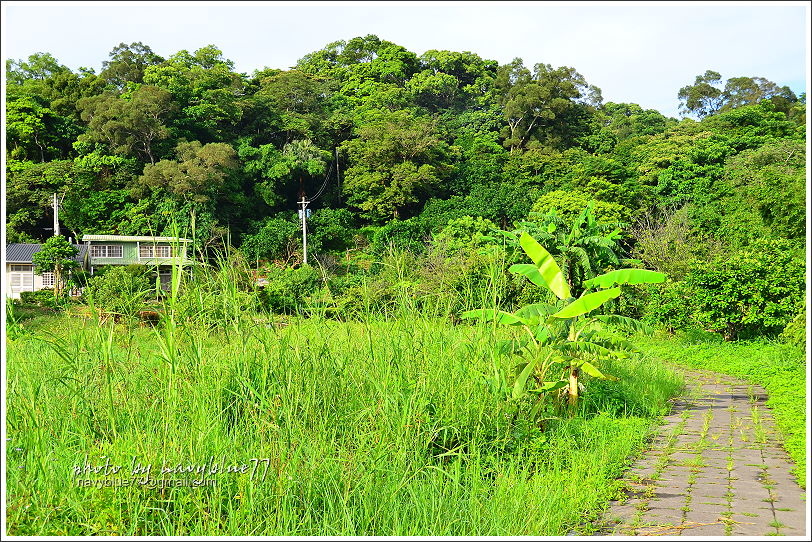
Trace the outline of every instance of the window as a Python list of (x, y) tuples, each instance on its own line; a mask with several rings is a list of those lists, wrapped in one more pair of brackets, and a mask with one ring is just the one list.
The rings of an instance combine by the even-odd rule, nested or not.
[(90, 245), (90, 256), (94, 258), (123, 258), (123, 247), (119, 245)]
[(54, 273), (50, 272), (47, 272), (42, 274), (42, 283), (43, 287), (48, 288), (53, 287), (54, 285)]
[(34, 269), (32, 265), (18, 264), (11, 264), (11, 271), (14, 272), (30, 272)]
[(140, 245), (139, 254), (141, 258), (167, 258), (171, 256), (171, 246)]

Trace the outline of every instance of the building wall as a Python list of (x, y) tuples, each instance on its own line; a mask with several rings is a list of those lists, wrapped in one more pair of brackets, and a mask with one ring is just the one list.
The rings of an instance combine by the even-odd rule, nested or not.
[[(94, 257), (90, 256), (90, 248), (88, 248), (89, 262), (92, 267), (98, 267), (108, 265), (125, 265), (136, 264), (152, 266), (157, 265), (170, 265), (174, 262), (175, 258), (139, 258), (139, 243), (135, 242), (97, 241), (90, 242), (90, 247), (103, 245), (116, 246), (122, 246), (122, 258)], [(154, 243), (155, 246), (169, 246), (173, 247), (173, 251), (179, 249), (179, 247), (170, 243), (160, 243)], [(145, 245), (153, 245), (153, 243), (142, 243)], [(180, 245), (180, 247), (185, 247), (185, 245)]]
[(42, 275), (34, 274), (32, 266), (32, 271), (21, 272), (19, 271), (12, 271), (12, 265), (27, 265), (25, 264), (15, 264), (7, 263), (5, 271), (5, 284), (6, 296), (15, 299), (19, 299), (21, 291), (37, 291), (44, 288)]

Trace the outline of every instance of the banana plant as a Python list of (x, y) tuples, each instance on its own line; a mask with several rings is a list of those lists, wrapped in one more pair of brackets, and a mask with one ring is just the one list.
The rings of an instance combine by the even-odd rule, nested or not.
[[(571, 294), (570, 286), (555, 259), (529, 234), (523, 233), (520, 239), (520, 246), (533, 263), (511, 265), (510, 271), (524, 276), (534, 284), (551, 292), (558, 300), (553, 304), (539, 303), (526, 306), (512, 313), (490, 309), (480, 309), (466, 312), (461, 317), (479, 319), (505, 325), (520, 326), (527, 331), (521, 339), (515, 339), (508, 345), (511, 352), (520, 354), (525, 360), (517, 366), (517, 376), (513, 388), (513, 397), (518, 398), (529, 392), (539, 393), (539, 399), (533, 409), (533, 415), (539, 411), (544, 393), (566, 388), (571, 413), (575, 413), (581, 385), (579, 379), (582, 373), (601, 379), (616, 379), (599, 368), (603, 361), (625, 357), (634, 348), (631, 343), (610, 333), (607, 327), (611, 326), (646, 332), (648, 327), (634, 319), (617, 315), (594, 314), (595, 310), (621, 294), (620, 285), (664, 282), (666, 276), (662, 273), (641, 269), (620, 269), (608, 272), (583, 282), (584, 292), (576, 299)], [(547, 380), (546, 376), (555, 365), (563, 368), (562, 377), (557, 380)], [(528, 389), (531, 374), (537, 387)]]

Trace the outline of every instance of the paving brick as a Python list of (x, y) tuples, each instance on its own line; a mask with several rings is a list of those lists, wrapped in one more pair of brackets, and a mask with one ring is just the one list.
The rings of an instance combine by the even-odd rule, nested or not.
[[(673, 446), (667, 465), (656, 483), (655, 498), (650, 499), (641, 520), (649, 526), (634, 529), (615, 527), (611, 532), (624, 535), (723, 536), (728, 525), (733, 536), (806, 535), (806, 499), (791, 471), (795, 468), (780, 444), (780, 437), (768, 408), (764, 404), (766, 392), (760, 387), (723, 375), (683, 370), (689, 386), (688, 397), (674, 402), (674, 409), (651, 444), (654, 449), (665, 447), (670, 441)], [(649, 477), (662, 457), (655, 454), (644, 454), (648, 463), (637, 462), (627, 474)], [(763, 437), (759, 433), (753, 415), (754, 404), (757, 409)], [(701, 438), (706, 422), (706, 413), (712, 413), (705, 438)], [(680, 523), (682, 528), (670, 530), (662, 526), (669, 523)], [(634, 499), (624, 505), (637, 513)], [(695, 463), (700, 457), (695, 450), (701, 450), (702, 467)], [(777, 520), (783, 525), (778, 529), (770, 524)], [(690, 489), (690, 503), (686, 506), (686, 495)], [(616, 507), (610, 507), (606, 514), (610, 516)], [(770, 484), (771, 490), (765, 487), (764, 482)]]
[(693, 500), (704, 499), (704, 500), (713, 499), (725, 499), (729, 491), (727, 485), (717, 484), (705, 484), (703, 485), (697, 485), (692, 488), (691, 496)]
[(717, 523), (713, 523), (709, 525), (701, 524), (707, 522), (702, 522), (696, 525), (690, 523), (682, 526), (686, 528), (681, 529), (680, 536), (700, 536), (704, 537), (715, 536), (725, 536), (725, 528), (724, 524)]

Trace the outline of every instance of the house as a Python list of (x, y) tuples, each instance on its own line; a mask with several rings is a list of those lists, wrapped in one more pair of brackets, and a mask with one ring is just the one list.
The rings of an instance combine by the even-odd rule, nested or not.
[[(7, 297), (18, 299), (21, 292), (34, 291), (54, 287), (54, 273), (48, 273), (38, 274), (33, 263), (33, 254), (41, 250), (42, 244), (19, 244), (15, 243), (6, 245), (6, 253), (5, 288)], [(88, 268), (88, 259), (87, 250), (84, 245), (72, 244), (80, 251), (74, 258), (83, 270)]]
[(82, 239), (88, 255), (91, 275), (100, 267), (111, 265), (143, 265), (155, 268), (163, 287), (167, 288), (171, 280), (172, 265), (188, 266), (193, 263), (188, 257), (188, 247), (192, 240), (176, 237), (136, 236), (106, 235), (85, 235)]

